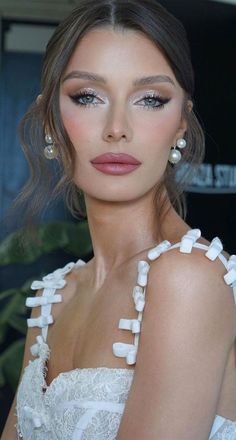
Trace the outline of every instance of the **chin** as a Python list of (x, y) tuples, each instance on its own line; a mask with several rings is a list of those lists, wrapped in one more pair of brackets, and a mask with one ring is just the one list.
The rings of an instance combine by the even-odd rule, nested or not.
[(86, 195), (90, 198), (98, 200), (102, 202), (115, 203), (121, 203), (128, 202), (132, 202), (136, 197), (126, 194), (128, 193), (121, 194), (116, 192), (116, 194), (111, 194), (111, 191), (108, 195), (107, 191), (106, 193), (93, 193), (85, 192)]

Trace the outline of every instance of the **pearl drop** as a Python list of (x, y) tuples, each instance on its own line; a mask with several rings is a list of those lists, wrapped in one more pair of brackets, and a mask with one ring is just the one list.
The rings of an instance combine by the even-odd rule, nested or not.
[(183, 138), (177, 140), (177, 146), (181, 149), (186, 147), (186, 143), (185, 139), (181, 139)]
[(46, 158), (50, 160), (56, 158), (57, 156), (57, 149), (56, 147), (52, 145), (49, 145), (44, 148), (44, 154)]
[(46, 134), (45, 137), (45, 139), (46, 143), (51, 144), (53, 143), (52, 138), (50, 134)]
[(173, 164), (175, 164), (179, 162), (182, 156), (179, 150), (173, 149), (170, 152), (169, 157), (169, 161)]

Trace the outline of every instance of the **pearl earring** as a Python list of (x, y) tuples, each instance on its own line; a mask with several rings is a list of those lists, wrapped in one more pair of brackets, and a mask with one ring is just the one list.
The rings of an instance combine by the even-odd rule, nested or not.
[(170, 163), (174, 164), (178, 163), (181, 159), (182, 155), (180, 151), (176, 149), (177, 146), (180, 150), (181, 149), (186, 147), (186, 143), (185, 139), (181, 138), (177, 140), (176, 145), (176, 146), (171, 148), (169, 155), (169, 159), (168, 159)]
[(58, 150), (55, 144), (54, 143), (52, 138), (50, 134), (45, 134), (45, 141), (48, 145), (45, 146), (44, 151), (44, 155), (47, 159), (52, 160), (50, 159), (55, 159), (58, 155)]

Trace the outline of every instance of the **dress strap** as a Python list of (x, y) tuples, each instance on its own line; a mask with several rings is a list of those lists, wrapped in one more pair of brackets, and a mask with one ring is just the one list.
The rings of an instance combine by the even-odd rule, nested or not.
[(54, 322), (53, 317), (51, 313), (52, 308), (52, 304), (58, 303), (62, 302), (62, 295), (56, 293), (58, 289), (65, 287), (66, 283), (65, 276), (75, 267), (82, 266), (86, 264), (83, 260), (79, 259), (76, 263), (72, 262), (68, 263), (65, 267), (58, 269), (42, 278), (42, 281), (34, 281), (31, 285), (31, 289), (34, 290), (43, 289), (42, 296), (32, 297), (28, 297), (26, 300), (26, 307), (41, 307), (41, 314), (36, 318), (31, 318), (27, 319), (27, 324), (29, 328), (33, 327), (37, 327), (41, 328), (41, 335), (36, 336), (36, 344), (32, 345), (30, 349), (33, 356), (38, 356), (40, 351), (40, 347), (43, 342), (46, 343), (48, 332), (48, 326)]
[(126, 330), (130, 330), (134, 336), (134, 340), (133, 344), (129, 344), (120, 342), (113, 343), (113, 354), (118, 357), (125, 357), (127, 365), (131, 365), (136, 363), (136, 359), (139, 341), (143, 311), (145, 304), (145, 295), (148, 278), (148, 274), (150, 267), (149, 263), (145, 261), (141, 260), (138, 263), (138, 268), (137, 285), (134, 287), (132, 297), (133, 295), (134, 304), (135, 308), (138, 313), (137, 319), (120, 319), (118, 328)]
[(129, 365), (135, 364), (137, 353), (143, 315), (143, 311), (145, 306), (145, 296), (148, 279), (148, 274), (150, 267), (149, 263), (159, 258), (163, 253), (168, 252), (173, 249), (179, 249), (180, 252), (190, 254), (194, 247), (205, 251), (205, 257), (214, 262), (218, 257), (225, 267), (227, 272), (224, 276), (224, 280), (226, 284), (232, 286), (234, 298), (236, 304), (236, 256), (232, 255), (228, 261), (222, 253), (223, 247), (221, 240), (217, 237), (214, 238), (209, 245), (198, 243), (197, 240), (201, 237), (201, 233), (200, 229), (191, 229), (182, 237), (181, 241), (172, 245), (169, 241), (165, 240), (153, 248), (148, 251), (147, 257), (149, 261), (138, 261), (138, 269), (137, 284), (133, 290), (133, 295), (134, 305), (138, 315), (136, 319), (120, 319), (118, 327), (120, 329), (131, 331), (134, 336), (134, 343), (130, 344), (119, 342), (113, 343), (113, 354), (118, 357), (122, 357), (126, 358), (126, 363)]
[[(205, 251), (205, 257), (212, 261), (216, 260), (217, 258), (221, 261), (225, 268), (227, 272), (223, 277), (226, 284), (232, 287), (235, 302), (236, 304), (236, 255), (232, 255), (228, 260), (222, 253), (223, 249), (223, 245), (221, 241), (218, 237), (213, 238), (213, 239), (209, 245), (202, 244), (196, 241), (201, 237), (201, 231), (198, 229), (191, 229), (182, 237), (181, 241), (173, 245), (166, 241), (163, 242), (148, 252), (148, 258), (152, 261), (158, 258), (162, 253), (170, 251), (170, 250), (179, 248), (181, 253), (191, 253), (193, 248), (197, 248)], [(158, 251), (161, 249), (161, 252)]]

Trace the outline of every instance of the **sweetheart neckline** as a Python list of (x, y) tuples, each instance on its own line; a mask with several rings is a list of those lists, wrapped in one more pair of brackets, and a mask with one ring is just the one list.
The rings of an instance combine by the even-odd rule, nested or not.
[[(132, 373), (133, 376), (135, 368), (115, 367), (114, 368), (110, 367), (100, 366), (102, 367), (91, 367), (77, 368), (63, 372), (59, 373), (51, 382), (48, 386), (45, 376), (43, 372), (45, 367), (45, 363), (43, 359), (41, 357), (37, 359), (42, 363), (41, 373), (43, 377), (43, 381), (42, 393), (43, 399), (48, 394), (50, 389), (52, 388), (55, 383), (57, 383), (63, 375), (67, 377), (68, 376), (72, 374), (84, 372), (82, 371), (94, 371), (98, 370), (115, 371), (125, 372), (125, 371), (129, 372), (128, 374)], [(232, 420), (225, 417), (219, 414), (217, 414), (216, 413), (214, 421), (217, 418), (221, 418), (225, 421), (231, 422), (236, 424), (236, 420)], [(49, 348), (47, 343), (45, 343), (47, 346)], [(43, 390), (44, 388), (45, 390), (44, 392)], [(36, 358), (35, 361), (37, 360)]]
[(40, 365), (40, 373), (42, 376), (43, 380), (42, 393), (44, 397), (48, 390), (53, 386), (54, 382), (57, 382), (62, 375), (66, 376), (78, 372), (85, 371), (106, 370), (113, 371), (111, 370), (118, 371), (128, 371), (134, 373), (135, 368), (117, 367), (107, 367), (103, 366), (97, 367), (89, 367), (75, 368), (67, 371), (63, 371), (53, 378), (53, 379), (48, 386), (47, 381), (47, 367), (46, 363), (49, 357), (50, 348), (47, 342), (43, 341), (41, 345), (39, 356), (35, 359), (30, 361), (29, 365), (33, 363), (38, 361)]
[(125, 371), (129, 372), (128, 374), (132, 373), (133, 376), (134, 372), (134, 368), (132, 369), (127, 368), (123, 367), (114, 367), (116, 368), (100, 366), (102, 367), (93, 367), (75, 368), (64, 372), (60, 372), (58, 375), (53, 378), (49, 385), (47, 384), (45, 375), (43, 373), (43, 389), (45, 389), (44, 393), (43, 391), (43, 396), (45, 396), (46, 395), (48, 390), (52, 388), (54, 383), (56, 383), (64, 374), (64, 376), (68, 376), (72, 374), (79, 373), (85, 371), (105, 370), (113, 371), (120, 371), (124, 372)]

